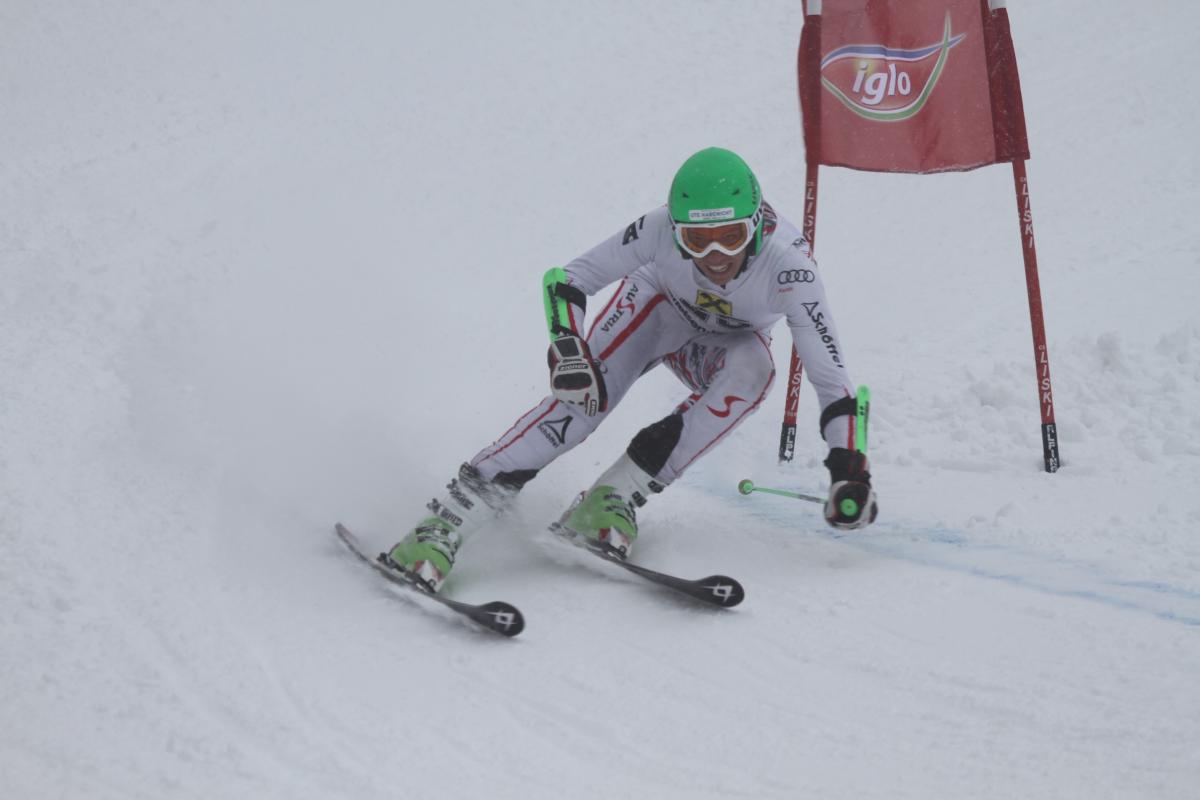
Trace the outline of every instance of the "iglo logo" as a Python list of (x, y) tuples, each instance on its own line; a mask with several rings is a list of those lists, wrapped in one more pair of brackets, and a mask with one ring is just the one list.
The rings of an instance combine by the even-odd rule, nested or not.
[(881, 44), (849, 45), (836, 49), (824, 57), (821, 63), (822, 85), (852, 112), (864, 118), (876, 121), (891, 122), (906, 120), (919, 113), (926, 103), (945, 67), (950, 49), (961, 43), (967, 34), (952, 36), (950, 16), (947, 11), (941, 43), (917, 49), (893, 49)]

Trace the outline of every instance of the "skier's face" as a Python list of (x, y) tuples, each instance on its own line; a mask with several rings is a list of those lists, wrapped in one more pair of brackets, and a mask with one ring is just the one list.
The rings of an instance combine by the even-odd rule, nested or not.
[(740, 270), (747, 256), (747, 251), (743, 250), (736, 255), (730, 256), (715, 250), (702, 257), (692, 259), (705, 277), (719, 286), (723, 286), (731, 280)]

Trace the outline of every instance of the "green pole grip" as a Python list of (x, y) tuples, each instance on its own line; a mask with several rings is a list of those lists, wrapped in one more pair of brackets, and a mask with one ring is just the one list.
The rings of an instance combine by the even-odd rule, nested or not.
[(856, 397), (855, 424), (855, 434), (856, 450), (866, 455), (868, 447), (868, 422), (870, 406), (870, 390), (866, 385), (861, 385), (857, 388)]
[(552, 340), (558, 336), (562, 330), (570, 330), (568, 305), (567, 300), (560, 296), (557, 290), (560, 285), (568, 282), (568, 276), (561, 267), (553, 267), (544, 274), (542, 282), (542, 291), (548, 331)]

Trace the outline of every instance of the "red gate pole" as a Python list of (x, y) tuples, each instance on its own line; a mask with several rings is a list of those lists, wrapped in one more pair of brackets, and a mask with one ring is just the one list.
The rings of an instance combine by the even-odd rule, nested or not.
[(1030, 196), (1024, 160), (1019, 159), (1012, 162), (1019, 223), (1020, 228), (1035, 358), (1045, 470), (1050, 473), (1057, 472), (1060, 460), (1056, 431), (1049, 364), (1044, 325), (1043, 312), (1038, 271)]
[[(804, 22), (797, 55), (797, 87), (801, 110), (803, 138), (806, 152), (806, 171), (802, 233), (809, 243), (810, 251), (815, 248), (815, 241), (820, 153), (820, 129), (819, 120), (820, 98), (820, 47), (822, 12), (822, 0), (803, 0)], [(793, 344), (791, 356), (779, 450), (779, 463), (790, 462), (794, 457), (799, 399), (803, 365)]]
[[(794, 456), (798, 409), (803, 366), (794, 344), (791, 349), (791, 356), (779, 450), (779, 462), (791, 462)], [(808, 158), (806, 169), (804, 214), (802, 226), (802, 233), (809, 243), (811, 249), (815, 248), (815, 238), (819, 166), (814, 159)]]

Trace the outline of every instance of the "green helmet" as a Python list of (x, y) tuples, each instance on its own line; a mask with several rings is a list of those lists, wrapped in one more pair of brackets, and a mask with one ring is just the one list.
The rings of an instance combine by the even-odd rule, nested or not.
[(676, 173), (669, 192), (668, 206), (671, 219), (678, 223), (709, 223), (729, 220), (750, 219), (755, 229), (751, 252), (756, 252), (760, 248), (763, 232), (762, 196), (758, 182), (750, 167), (737, 154), (723, 148), (709, 147), (696, 153), (686, 160)]

